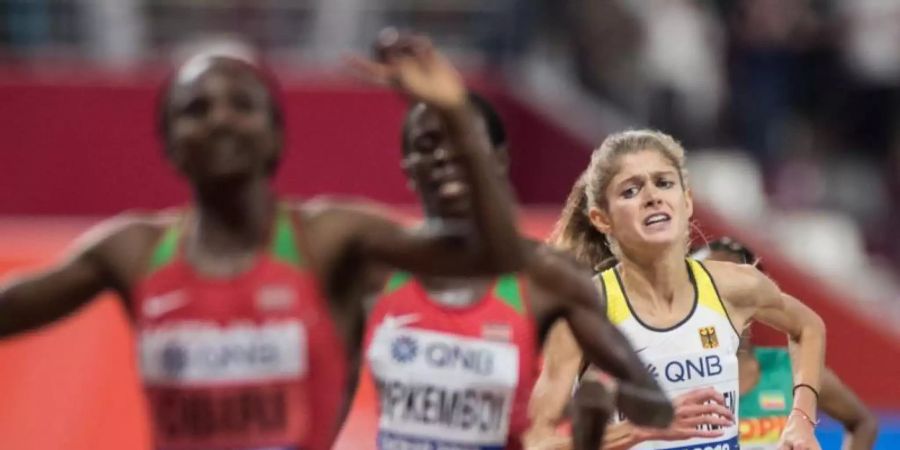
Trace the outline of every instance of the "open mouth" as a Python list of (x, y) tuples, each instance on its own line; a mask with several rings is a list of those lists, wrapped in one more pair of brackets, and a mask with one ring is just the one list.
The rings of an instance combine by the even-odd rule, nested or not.
[(449, 181), (441, 184), (438, 191), (440, 197), (445, 200), (449, 200), (456, 199), (468, 193), (468, 187), (464, 182), (457, 180), (453, 181)]
[(663, 223), (667, 223), (671, 221), (671, 215), (664, 213), (654, 213), (647, 217), (643, 222), (645, 226), (650, 226), (659, 224)]

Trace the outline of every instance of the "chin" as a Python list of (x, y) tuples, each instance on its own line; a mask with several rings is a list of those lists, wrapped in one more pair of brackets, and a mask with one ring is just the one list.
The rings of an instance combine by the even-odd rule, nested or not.
[(248, 180), (254, 177), (255, 172), (247, 170), (208, 170), (194, 178), (200, 182), (200, 183), (213, 185), (218, 184), (229, 184), (241, 182)]
[(457, 201), (439, 202), (437, 209), (438, 214), (443, 218), (458, 219), (464, 219), (472, 216), (472, 211), (471, 204), (467, 201), (461, 200), (463, 201)]
[(683, 245), (683, 240), (675, 233), (664, 232), (666, 233), (656, 233), (642, 236), (644, 244), (650, 246), (657, 248), (663, 248), (675, 245)]

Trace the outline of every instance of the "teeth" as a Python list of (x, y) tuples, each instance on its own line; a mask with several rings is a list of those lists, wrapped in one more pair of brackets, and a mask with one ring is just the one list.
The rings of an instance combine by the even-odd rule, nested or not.
[(440, 188), (440, 193), (445, 196), (453, 196), (460, 195), (466, 188), (465, 184), (459, 181), (452, 181), (443, 184)]
[(669, 219), (668, 215), (662, 214), (656, 214), (649, 217), (645, 220), (645, 224), (649, 225), (665, 221)]

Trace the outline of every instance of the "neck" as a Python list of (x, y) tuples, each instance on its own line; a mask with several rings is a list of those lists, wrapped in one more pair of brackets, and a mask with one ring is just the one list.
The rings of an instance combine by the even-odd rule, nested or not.
[(477, 302), (483, 297), (491, 282), (491, 279), (483, 278), (461, 277), (443, 277), (429, 276), (418, 278), (421, 284), (429, 295), (429, 299), (444, 306), (459, 307), (463, 307), (471, 305)]
[(256, 179), (244, 183), (206, 188), (199, 187), (195, 189), (197, 216), (194, 230), (203, 247), (221, 250), (255, 248), (267, 237), (275, 206), (275, 197), (266, 179)]
[(656, 253), (655, 256), (633, 257), (627, 254), (621, 257), (621, 272), (623, 280), (629, 291), (633, 292), (635, 298), (645, 299), (655, 305), (670, 308), (674, 303), (677, 294), (685, 290), (691, 284), (685, 261), (684, 253), (673, 249), (662, 254)]

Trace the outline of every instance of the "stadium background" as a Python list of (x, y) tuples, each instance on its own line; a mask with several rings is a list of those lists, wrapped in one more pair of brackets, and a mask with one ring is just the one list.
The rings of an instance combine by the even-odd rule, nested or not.
[[(698, 238), (731, 235), (753, 246), (783, 289), (812, 305), (828, 323), (828, 363), (882, 418), (879, 449), (900, 449), (900, 293), (895, 250), (898, 197), (891, 195), (899, 171), (892, 164), (900, 150), (893, 137), (900, 69), (888, 71), (900, 56), (900, 34), (889, 34), (880, 54), (848, 57), (854, 19), (892, 30), (900, 29), (900, 2), (768, 2), (764, 0), (725, 2), (649, 1), (639, 7), (619, 1), (581, 2), (340, 1), (22, 1), (0, 1), (0, 168), (0, 272), (39, 267), (58, 257), (71, 239), (103, 216), (127, 210), (183, 205), (188, 193), (166, 165), (155, 134), (156, 91), (168, 67), (166, 55), (183, 51), (182, 42), (206, 32), (232, 31), (265, 50), (283, 84), (289, 146), (277, 181), (282, 193), (303, 198), (324, 193), (364, 196), (398, 206), (404, 214), (415, 216), (414, 198), (406, 188), (398, 163), (400, 126), (405, 104), (389, 93), (356, 84), (338, 69), (341, 51), (360, 48), (384, 24), (397, 24), (428, 32), (464, 67), (471, 84), (497, 104), (509, 130), (513, 164), (511, 176), (520, 202), (523, 227), (537, 238), (547, 234), (575, 177), (586, 165), (590, 149), (610, 130), (650, 124), (671, 131), (688, 144), (692, 181), (699, 197)], [(81, 449), (146, 448), (147, 426), (135, 374), (133, 340), (125, 315), (114, 300), (107, 297), (60, 324), (0, 344), (0, 449)], [(827, 422), (819, 429), (825, 449), (838, 448), (840, 428)], [(856, 115), (871, 118), (861, 130), (828, 127)], [(683, 71), (701, 80), (687, 80), (663, 51), (695, 63)], [(755, 337), (761, 344), (781, 344), (784, 337), (759, 329)], [(835, 85), (848, 92), (832, 104), (818, 97)], [(751, 25), (769, 32), (761, 38), (740, 28)], [(662, 28), (670, 39), (668, 48), (655, 36)], [(817, 34), (805, 48), (796, 35)], [(697, 82), (720, 94), (711, 101)], [(622, 71), (638, 80), (622, 86)], [(747, 107), (747, 92), (763, 107)], [(811, 15), (820, 29), (807, 31)], [(865, 64), (881, 67), (876, 78)], [(750, 82), (742, 81), (738, 71), (746, 69)], [(776, 138), (758, 143), (758, 133)], [(798, 100), (795, 91), (813, 90)]]

